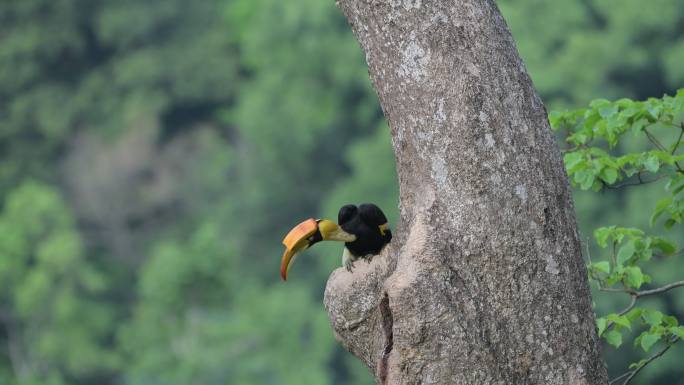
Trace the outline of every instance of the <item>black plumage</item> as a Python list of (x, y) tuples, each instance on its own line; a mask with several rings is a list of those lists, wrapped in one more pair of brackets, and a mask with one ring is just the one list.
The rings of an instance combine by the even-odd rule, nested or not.
[(338, 217), (338, 223), (344, 231), (356, 236), (356, 241), (345, 243), (345, 246), (353, 256), (358, 258), (379, 254), (386, 244), (391, 241), (392, 235), (387, 223), (387, 218), (380, 208), (373, 204), (368, 203), (362, 204), (358, 207), (354, 205), (345, 205), (339, 210)]

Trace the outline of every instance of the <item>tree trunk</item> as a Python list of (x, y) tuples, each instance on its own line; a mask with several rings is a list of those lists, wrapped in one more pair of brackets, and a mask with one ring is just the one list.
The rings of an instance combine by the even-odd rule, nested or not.
[(369, 264), (357, 262), (353, 274), (338, 268), (330, 277), (325, 294), (325, 305), (338, 340), (370, 368), (379, 384), (605, 384), (607, 379), (596, 331), (584, 264), (582, 260), (572, 201), (561, 158), (548, 124), (545, 108), (536, 94), (505, 23), (493, 0), (338, 0), (366, 55), (370, 76), (390, 125), (400, 184), (400, 221), (392, 244)]

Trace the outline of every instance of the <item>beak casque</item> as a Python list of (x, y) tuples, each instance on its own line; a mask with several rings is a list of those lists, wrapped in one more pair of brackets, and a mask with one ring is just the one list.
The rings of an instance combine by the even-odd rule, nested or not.
[(293, 228), (285, 237), (282, 242), (286, 248), (281, 260), (281, 277), (285, 282), (287, 279), (287, 274), (297, 254), (305, 249), (309, 246), (308, 238), (312, 236), (318, 229), (318, 224), (312, 217), (302, 222)]

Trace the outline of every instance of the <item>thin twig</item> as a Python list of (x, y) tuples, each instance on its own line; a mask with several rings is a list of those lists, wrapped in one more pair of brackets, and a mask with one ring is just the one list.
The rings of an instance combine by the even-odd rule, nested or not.
[[(664, 152), (668, 152), (667, 151), (663, 145), (645, 128), (643, 130), (647, 136), (648, 139), (660, 150)], [(679, 162), (674, 162), (674, 164), (677, 169), (680, 173), (684, 173), (684, 169), (677, 163)]]
[(658, 149), (662, 151), (666, 151), (666, 150), (662, 144), (645, 128), (643, 130), (645, 133), (647, 137)]
[(678, 287), (684, 286), (684, 280), (682, 281), (677, 281), (655, 289), (646, 290), (642, 291), (637, 291), (632, 289), (626, 288), (619, 288), (605, 287), (599, 286), (599, 291), (610, 292), (615, 292), (624, 293), (628, 294), (637, 298), (645, 296), (653, 295), (662, 293)]
[[(634, 308), (636, 304), (637, 298), (636, 296), (632, 295), (630, 304), (624, 309), (618, 313), (618, 316), (622, 316), (626, 314)], [(606, 326), (605, 330), (607, 331), (611, 329), (615, 323), (611, 320)]]
[(684, 281), (678, 281), (664, 286), (656, 289), (647, 290), (638, 292), (635, 294), (639, 297), (647, 296), (662, 293), (678, 287), (684, 286)]
[(637, 175), (638, 182), (627, 182), (622, 184), (616, 185), (610, 186), (612, 185), (606, 185), (607, 188), (612, 189), (618, 189), (624, 187), (643, 185), (652, 183), (657, 181), (668, 176), (669, 175), (663, 174), (662, 174), (651, 180), (648, 180), (644, 181), (641, 177), (641, 172), (639, 172), (635, 175)]
[[(675, 152), (680, 142), (681, 142), (682, 136), (684, 133), (684, 123), (683, 121), (680, 125), (681, 131), (678, 139), (672, 151), (672, 155), (674, 155)], [(675, 161), (674, 163), (676, 167), (679, 171), (680, 173), (684, 174), (684, 170), (681, 167), (678, 162)]]
[(637, 294), (636, 293), (636, 291), (630, 289), (624, 288), (601, 287), (599, 287), (599, 288), (600, 291), (609, 292), (614, 292), (625, 293), (633, 295)]
[[(684, 281), (678, 281), (658, 288), (649, 290), (641, 291), (636, 291), (631, 289), (623, 288), (614, 288), (598, 286), (600, 291), (609, 292), (617, 292), (629, 294), (631, 298), (630, 304), (617, 315), (619, 316), (623, 316), (635, 307), (637, 299), (641, 297), (653, 295), (663, 293), (675, 288), (684, 286)], [(614, 322), (609, 322), (607, 325), (605, 330), (610, 330), (614, 324)]]
[(633, 372), (631, 371), (627, 371), (621, 375), (609, 381), (608, 385), (612, 385), (614, 383), (618, 381), (626, 376), (630, 375)]
[(654, 355), (648, 358), (644, 363), (633, 370), (630, 375), (621, 385), (626, 385), (645, 367), (653, 361), (658, 358), (664, 354), (675, 344), (679, 341), (679, 337), (675, 337), (673, 340), (668, 343), (666, 347)]
[(585, 244), (586, 246), (586, 254), (590, 264), (591, 262), (592, 264), (592, 260), (590, 250), (590, 237), (588, 236), (587, 235)]
[(674, 145), (674, 146), (671, 152), (671, 155), (674, 155), (681, 141), (682, 137), (684, 134), (684, 123), (683, 121), (680, 125), (681, 130), (678, 138)]
[(635, 307), (637, 298), (636, 296), (631, 296), (631, 301), (629, 305), (619, 313), (618, 314), (619, 316), (623, 316)]

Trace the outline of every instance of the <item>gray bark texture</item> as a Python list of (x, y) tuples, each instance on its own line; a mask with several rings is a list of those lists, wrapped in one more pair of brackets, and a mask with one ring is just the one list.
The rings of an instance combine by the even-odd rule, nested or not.
[(393, 243), (369, 264), (357, 262), (353, 274), (338, 268), (328, 280), (324, 302), (337, 339), (370, 368), (379, 384), (607, 384), (607, 379), (595, 326), (585, 268), (582, 259), (570, 191), (559, 151), (550, 130), (544, 106), (536, 94), (507, 27), (493, 0), (338, 0), (338, 4), (348, 20), (365, 53), (371, 78), (391, 129), (400, 185), (400, 220)]

